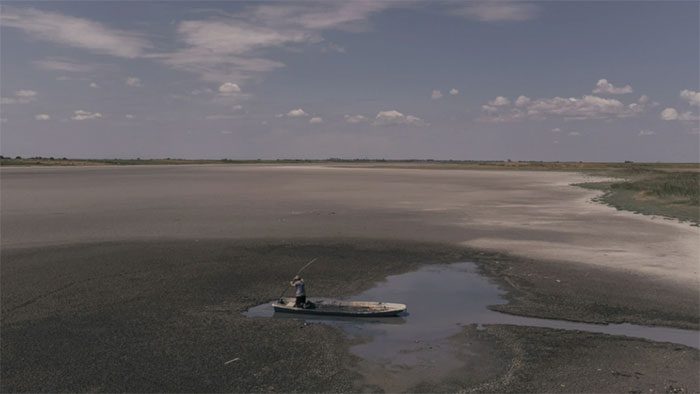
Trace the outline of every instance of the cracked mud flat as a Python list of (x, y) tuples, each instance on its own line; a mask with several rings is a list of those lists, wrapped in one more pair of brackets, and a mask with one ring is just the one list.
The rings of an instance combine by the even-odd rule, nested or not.
[[(2, 197), (1, 305), (2, 309), (2, 391), (338, 391), (371, 390), (357, 370), (359, 360), (349, 351), (351, 344), (337, 328), (278, 320), (252, 321), (239, 313), (279, 295), (280, 286), (305, 261), (321, 254), (324, 264), (314, 265), (312, 291), (345, 296), (360, 293), (388, 275), (414, 271), (427, 262), (475, 261), (485, 273), (509, 291), (504, 311), (523, 315), (590, 322), (627, 322), (697, 329), (698, 313), (696, 228), (622, 212), (587, 202), (591, 192), (565, 185), (582, 177), (576, 174), (496, 172), (201, 166), (135, 168), (1, 169)], [(480, 355), (478, 364), (469, 364), (438, 382), (425, 381), (414, 386), (417, 391), (489, 390), (494, 391), (575, 391), (668, 390), (678, 386), (697, 391), (698, 350), (668, 344), (596, 334), (494, 325), (481, 332), (468, 327), (454, 338), (466, 351)], [(464, 245), (482, 246), (486, 251), (467, 250)], [(595, 375), (609, 367), (616, 373)]]

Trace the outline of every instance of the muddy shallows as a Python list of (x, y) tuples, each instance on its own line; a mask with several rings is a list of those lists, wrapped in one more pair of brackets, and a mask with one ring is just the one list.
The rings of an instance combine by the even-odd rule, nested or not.
[[(308, 324), (330, 324), (340, 328), (357, 342), (350, 350), (363, 360), (359, 368), (366, 381), (377, 386), (394, 390), (408, 387), (424, 378), (443, 379), (466, 363), (476, 363), (479, 355), (459, 347), (452, 338), (469, 325), (504, 324), (572, 330), (618, 335), (684, 345), (696, 348), (700, 348), (700, 335), (698, 331), (624, 324), (599, 325), (510, 315), (490, 310), (487, 306), (506, 303), (503, 292), (495, 283), (479, 274), (475, 263), (462, 262), (446, 265), (430, 265), (413, 272), (391, 276), (374, 287), (348, 299), (357, 300), (405, 303), (409, 309), (399, 317), (377, 318), (359, 318), (329, 317), (283, 313), (275, 313), (270, 303), (257, 306), (243, 313), (252, 318), (302, 319)], [(309, 294), (310, 298), (327, 296), (327, 294)]]

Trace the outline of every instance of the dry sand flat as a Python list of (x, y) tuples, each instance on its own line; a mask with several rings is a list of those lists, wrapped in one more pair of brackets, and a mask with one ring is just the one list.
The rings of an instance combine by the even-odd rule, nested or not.
[(373, 237), (456, 243), (478, 248), (496, 250), (537, 259), (590, 264), (632, 271), (672, 280), (679, 285), (697, 287), (700, 282), (700, 228), (669, 220), (624, 212), (590, 201), (598, 193), (569, 185), (591, 179), (578, 173), (548, 172), (345, 168), (313, 166), (164, 166), (65, 168), (2, 168), (2, 240), (4, 247), (56, 244), (120, 239), (181, 238)]

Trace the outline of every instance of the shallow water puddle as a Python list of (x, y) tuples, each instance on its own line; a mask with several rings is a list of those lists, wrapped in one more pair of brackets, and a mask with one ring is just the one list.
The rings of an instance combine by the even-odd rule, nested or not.
[(468, 262), (445, 265), (431, 265), (410, 273), (391, 276), (371, 289), (349, 299), (354, 300), (377, 301), (405, 303), (408, 307), (407, 313), (399, 317), (387, 318), (351, 318), (323, 317), (282, 313), (275, 313), (269, 303), (252, 308), (244, 314), (250, 317), (292, 318), (338, 326), (349, 334), (366, 340), (352, 347), (351, 351), (365, 360), (368, 364), (361, 367), (361, 372), (370, 383), (394, 390), (408, 388), (429, 376), (433, 378), (440, 378), (464, 364), (469, 355), (456, 351), (449, 338), (462, 330), (462, 325), (475, 324), (507, 324), (583, 331), (618, 335), (681, 344), (700, 349), (700, 335), (697, 331), (623, 324), (602, 325), (515, 316), (489, 310), (488, 305), (504, 304), (503, 291), (489, 279), (478, 274), (476, 265)]

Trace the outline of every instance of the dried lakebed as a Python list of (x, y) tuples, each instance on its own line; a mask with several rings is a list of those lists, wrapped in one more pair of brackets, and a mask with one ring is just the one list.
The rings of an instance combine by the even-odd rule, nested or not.
[(479, 274), (477, 266), (469, 261), (445, 265), (430, 265), (413, 272), (391, 276), (371, 289), (348, 299), (353, 300), (376, 300), (408, 304), (408, 311), (399, 317), (362, 319), (358, 318), (324, 317), (273, 312), (270, 302), (247, 310), (244, 314), (252, 318), (301, 319), (310, 324), (329, 324), (340, 328), (355, 340), (356, 344), (350, 348), (351, 352), (363, 360), (358, 367), (367, 384), (392, 391), (408, 389), (421, 381), (430, 380), (438, 381), (447, 377), (465, 363), (465, 357), (478, 357), (477, 353), (465, 354), (453, 341), (453, 337), (462, 331), (465, 325), (478, 325), (501, 324), (569, 330), (618, 335), (660, 342), (668, 342), (700, 349), (700, 332), (692, 330), (624, 324), (600, 325), (516, 316), (490, 310), (488, 306), (506, 303), (503, 292), (494, 282)]

